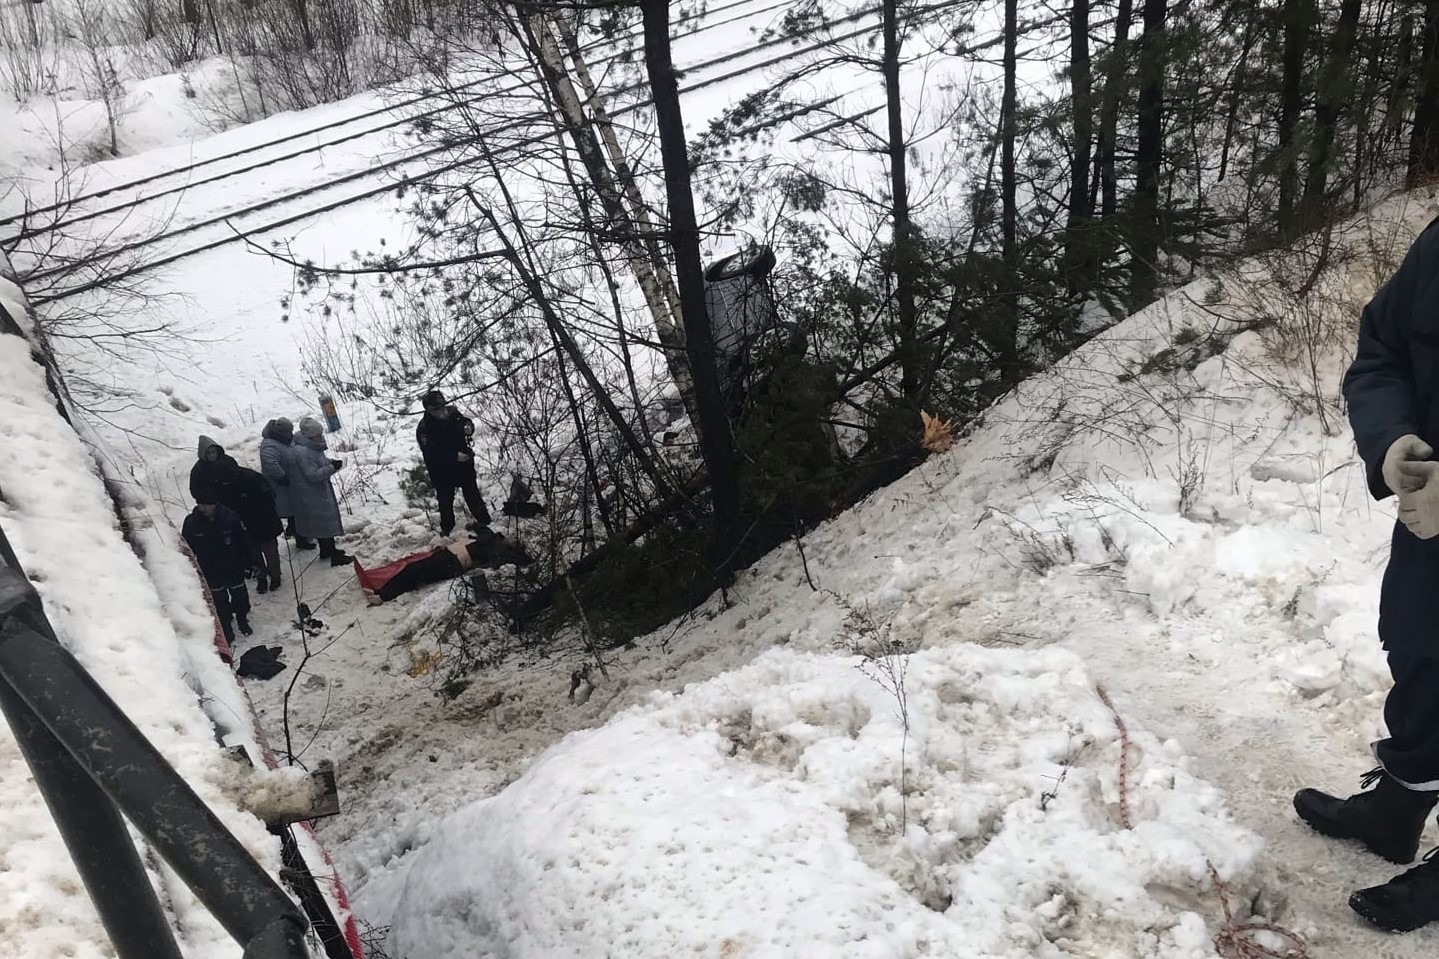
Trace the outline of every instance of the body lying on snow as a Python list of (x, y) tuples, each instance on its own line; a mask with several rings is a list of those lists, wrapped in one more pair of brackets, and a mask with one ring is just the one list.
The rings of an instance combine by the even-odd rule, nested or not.
[[(1416, 240), (1396, 274), (1384, 285), (1362, 312), (1357, 355), (1344, 380), (1344, 391), (1359, 453), (1364, 461), (1370, 490), (1376, 499), (1397, 495), (1399, 512), (1381, 589), (1379, 631), (1394, 681), (1383, 710), (1389, 737), (1373, 744), (1379, 767), (1364, 777), (1366, 790), (1344, 800), (1310, 788), (1294, 796), (1295, 811), (1312, 827), (1328, 836), (1361, 841), (1371, 852), (1404, 865), (1415, 859), (1427, 818), (1439, 799), (1439, 651), (1432, 634), (1439, 606), (1439, 462), (1434, 462), (1434, 442), (1439, 439), (1439, 286), (1432, 281), (1439, 269), (1439, 223), (1436, 219)], [(1435, 849), (1420, 864), (1380, 886), (1359, 890), (1350, 897), (1350, 906), (1371, 923), (1390, 931), (1408, 931), (1439, 920), (1439, 851)]]
[(494, 568), (506, 565), (526, 566), (534, 561), (522, 547), (507, 540), (503, 535), (483, 526), (474, 538), (439, 547), (428, 553), (410, 557), (403, 567), (375, 589), (364, 588), (366, 599), (372, 605), (379, 605), (420, 587), (456, 578), (475, 568)]

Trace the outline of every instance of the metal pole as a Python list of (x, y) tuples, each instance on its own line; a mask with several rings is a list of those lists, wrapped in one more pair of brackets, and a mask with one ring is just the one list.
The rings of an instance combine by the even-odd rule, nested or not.
[[(124, 821), (112, 803), (7, 683), (0, 679), (0, 712), (5, 716), (120, 959), (183, 959)], [(0, 534), (0, 557), (9, 562), (0, 569), (0, 624), (18, 618), (32, 620), (45, 633), (51, 633), (49, 622), (28, 603), (37, 596), (17, 569), (7, 540)]]
[(120, 959), (183, 959), (124, 821), (109, 798), (103, 793), (9, 687), (0, 680), (0, 709), (9, 724), (109, 937)]
[[(236, 941), (247, 947), (263, 934), (272, 943), (286, 942), (285, 951), (266, 955), (304, 959), (303, 934), (309, 925), (300, 910), (63, 646), (32, 628), (33, 616), (6, 614), (27, 607), (38, 610), (38, 597), (13, 568), (0, 569), (0, 683), (7, 682), (56, 740), (162, 856)], [(275, 938), (270, 928), (276, 921), (293, 926), (298, 936)], [(300, 943), (299, 951), (287, 951), (292, 940)], [(33, 604), (16, 595), (28, 592)]]

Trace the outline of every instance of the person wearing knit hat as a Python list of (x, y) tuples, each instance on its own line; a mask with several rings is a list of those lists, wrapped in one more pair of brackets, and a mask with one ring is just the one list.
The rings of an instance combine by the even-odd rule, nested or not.
[[(295, 534), (294, 511), (290, 495), (291, 449), (294, 438), (294, 425), (288, 418), (279, 417), (270, 421), (263, 430), (260, 451), (261, 473), (270, 483), (274, 491), (276, 511), (285, 523), (284, 536), (295, 538), (295, 546), (300, 549), (314, 549), (314, 541)], [(271, 589), (279, 584), (273, 582)]]
[(337, 499), (330, 478), (345, 464), (341, 461), (326, 456), (327, 444), (323, 426), (314, 417), (304, 417), (299, 424), (299, 432), (291, 449), (290, 494), (297, 536), (315, 539), (319, 545), (321, 557), (329, 560), (332, 566), (343, 566), (353, 562), (353, 558), (335, 546), (335, 539), (344, 532)]

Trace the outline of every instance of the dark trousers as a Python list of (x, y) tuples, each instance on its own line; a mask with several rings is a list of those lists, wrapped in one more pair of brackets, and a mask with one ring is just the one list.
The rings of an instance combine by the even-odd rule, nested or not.
[(271, 537), (254, 542), (259, 561), (256, 565), (259, 570), (261, 576), (268, 576), (271, 583), (278, 584), (281, 577), (281, 571), (278, 541), (278, 537)]
[(1407, 652), (1389, 651), (1388, 660), (1394, 684), (1385, 702), (1384, 717), (1390, 736), (1374, 744), (1375, 754), (1387, 772), (1394, 778), (1410, 788), (1425, 791), (1439, 791), (1439, 658)]
[(447, 536), (455, 527), (454, 498), (457, 490), (462, 492), (467, 508), (476, 522), (482, 526), (490, 524), (491, 517), (478, 489), (476, 474), (470, 473), (448, 477), (443, 481), (434, 480), (433, 485), (438, 499), (440, 518), (440, 533)]
[(456, 578), (464, 571), (459, 560), (449, 549), (440, 548), (428, 556), (410, 563), (377, 590), (377, 594), (383, 602), (388, 602), (402, 594), (430, 584)]
[(249, 593), (243, 581), (239, 585), (227, 587), (211, 587), (210, 592), (215, 611), (227, 641), (233, 643), (234, 639), (233, 622), (235, 617), (246, 618), (251, 610)]
[(292, 515), (291, 517), (284, 517), (286, 525), (284, 533), (285, 537), (295, 539), (297, 545), (303, 545), (311, 542), (305, 537), (299, 536), (295, 527), (295, 520)]

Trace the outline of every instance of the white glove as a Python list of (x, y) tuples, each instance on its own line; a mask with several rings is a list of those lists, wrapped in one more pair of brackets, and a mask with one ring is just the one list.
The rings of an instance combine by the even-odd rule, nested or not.
[(1434, 455), (1434, 450), (1417, 435), (1406, 434), (1393, 442), (1385, 455), (1381, 470), (1386, 486), (1395, 494), (1418, 491), (1429, 474), (1425, 470), (1413, 475), (1404, 469), (1405, 465), (1420, 465)]
[(1439, 535), (1439, 479), (1432, 478), (1439, 474), (1439, 462), (1427, 462), (1420, 464), (1403, 464), (1410, 468), (1430, 466), (1430, 479), (1422, 490), (1399, 492), (1399, 521), (1404, 524), (1404, 528), (1423, 540), (1430, 540)]

